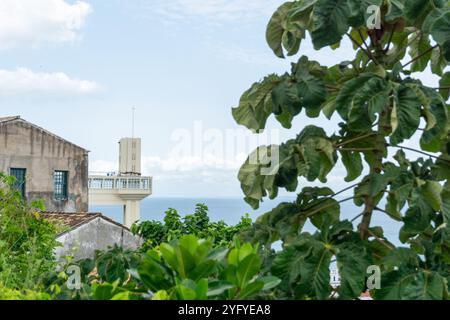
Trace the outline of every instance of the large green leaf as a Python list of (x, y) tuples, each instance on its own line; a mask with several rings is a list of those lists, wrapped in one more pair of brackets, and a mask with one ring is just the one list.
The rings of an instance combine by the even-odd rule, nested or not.
[(207, 295), (210, 296), (217, 296), (222, 294), (227, 290), (233, 288), (233, 285), (230, 283), (226, 281), (218, 280), (214, 281), (209, 282), (208, 291)]
[(301, 272), (301, 268), (303, 264), (304, 258), (307, 252), (303, 252), (299, 250), (293, 245), (292, 245), (279, 252), (276, 256), (272, 264), (271, 269), (273, 274), (281, 279), (289, 285), (295, 284), (299, 279)]
[(257, 222), (263, 223), (271, 228), (272, 232), (276, 230), (280, 237), (283, 241), (287, 241), (287, 237), (298, 232), (303, 226), (306, 221), (307, 217), (301, 212), (301, 207), (296, 203), (281, 203), (270, 211), (263, 215), (258, 218)]
[(430, 11), (433, 7), (430, 0), (406, 0), (405, 3), (404, 11), (406, 18), (410, 21), (416, 26), (421, 26), (426, 17)]
[(419, 267), (419, 257), (415, 251), (411, 249), (407, 248), (398, 247), (393, 250), (390, 250), (388, 254), (380, 261), (386, 271), (399, 270), (405, 271), (408, 270), (414, 270)]
[(387, 22), (391, 22), (397, 19), (402, 18), (404, 13), (403, 11), (405, 3), (406, 0), (390, 0), (388, 3), (388, 11), (385, 16), (384, 18)]
[(273, 276), (265, 276), (267, 277), (262, 277), (258, 279), (259, 281), (263, 282), (263, 287), (261, 290), (263, 291), (270, 290), (276, 287), (281, 281), (282, 280), (278, 278)]
[(361, 248), (361, 243), (358, 244), (354, 243), (347, 243), (338, 247), (339, 251), (337, 255), (336, 255), (340, 278), (340, 284), (338, 293), (340, 299), (354, 299), (359, 297), (364, 290), (367, 270), (367, 268), (370, 264), (370, 261), (364, 249)]
[[(268, 194), (272, 199), (277, 195), (279, 187), (284, 187), (289, 191), (294, 191), (297, 186), (298, 171), (295, 163), (292, 157), (292, 146), (295, 142), (293, 140), (278, 147), (278, 154), (274, 154), (274, 158), (270, 161), (265, 162), (261, 161), (260, 155), (266, 155), (270, 158), (273, 150), (277, 149), (275, 145), (270, 147), (262, 146), (256, 149), (249, 157), (239, 170), (238, 178), (241, 183), (241, 188), (246, 196), (245, 200), (254, 208), (258, 208), (260, 200)], [(272, 172), (264, 173), (263, 169), (266, 169), (272, 165), (272, 161), (276, 162), (278, 171), (271, 173)]]
[(296, 290), (299, 293), (314, 297), (320, 300), (328, 299), (331, 293), (330, 278), (330, 265), (333, 254), (323, 243), (311, 238), (306, 238), (306, 241), (301, 245), (304, 247), (311, 247), (312, 249), (307, 256), (306, 255), (300, 269), (301, 280)]
[(326, 177), (336, 163), (336, 153), (331, 141), (323, 138), (311, 138), (296, 146), (296, 150), (302, 157), (304, 161), (306, 171), (304, 175), (309, 181), (313, 181), (317, 179), (324, 183), (327, 181)]
[(421, 72), (425, 70), (431, 58), (432, 53), (431, 48), (430, 40), (428, 35), (422, 34), (419, 30), (418, 34), (413, 34), (413, 40), (410, 45), (410, 51), (409, 53), (412, 59), (415, 59), (411, 67), (411, 71), (416, 72)]
[(448, 181), (447, 181), (442, 191), (441, 197), (442, 201), (442, 210), (444, 221), (447, 225), (449, 228), (450, 226), (450, 182)]
[(435, 152), (439, 152), (442, 148), (446, 137), (450, 129), (450, 124), (448, 108), (445, 104), (441, 103), (431, 105), (429, 110), (430, 112), (436, 120), (436, 123), (434, 127), (430, 129), (425, 131), (422, 136), (420, 142), (421, 148), (426, 151)]
[(239, 284), (239, 287), (244, 288), (253, 277), (259, 272), (261, 265), (261, 259), (258, 254), (253, 253), (244, 258), (238, 265), (236, 272), (236, 277)]
[(411, 137), (415, 133), (418, 128), (420, 123), (421, 107), (420, 103), (417, 96), (412, 89), (411, 89), (402, 85), (396, 92), (394, 99), (395, 110), (399, 125), (398, 125), (396, 130), (392, 134), (390, 138), (391, 144), (396, 145)]
[[(246, 196), (245, 200), (256, 209), (260, 200), (268, 194), (272, 199), (276, 196), (279, 187), (283, 187), (290, 191), (295, 191), (298, 184), (298, 177), (303, 176), (311, 181), (318, 179), (323, 182), (326, 182), (326, 177), (335, 165), (338, 158), (331, 139), (327, 137), (325, 131), (321, 128), (313, 126), (306, 126), (296, 139), (290, 140), (286, 143), (279, 146), (279, 152), (275, 157), (271, 158), (270, 151), (264, 150), (268, 148), (263, 146), (254, 151), (240, 169), (238, 177), (241, 183), (242, 190)], [(262, 151), (264, 155), (267, 151), (269, 162), (252, 163)], [(260, 169), (272, 166), (270, 164), (277, 164), (275, 172), (264, 174)]]
[(441, 90), (440, 88), (440, 92), (444, 100), (446, 101), (449, 99), (450, 95), (450, 72), (446, 72), (442, 77), (439, 83)]
[(298, 48), (301, 39), (298, 38), (298, 35), (302, 35), (301, 29), (295, 29), (296, 32), (288, 33), (291, 31), (286, 30), (287, 22), (288, 15), (294, 3), (292, 2), (286, 2), (278, 8), (276, 12), (273, 15), (269, 22), (266, 33), (266, 40), (270, 47), (277, 56), (284, 59), (283, 44), (283, 37), (293, 37), (292, 42), (293, 40), (292, 48)]
[(326, 46), (332, 45), (340, 41), (349, 28), (348, 19), (350, 12), (347, 0), (336, 0), (332, 1), (328, 0), (318, 0), (313, 9), (313, 18), (314, 26), (311, 35), (315, 50), (321, 49)]
[(272, 112), (273, 107), (272, 104), (272, 91), (282, 80), (281, 78), (275, 75), (270, 75), (262, 80), (261, 82), (253, 84), (251, 88), (244, 93), (241, 98), (238, 107), (232, 109), (233, 116), (237, 123), (245, 126), (250, 129), (257, 130), (264, 129), (267, 119)]
[(363, 170), (363, 166), (361, 156), (359, 152), (345, 151), (340, 151), (342, 157), (342, 161), (347, 171), (347, 175), (344, 180), (347, 182), (349, 182), (353, 181), (358, 178), (361, 174)]
[(301, 112), (302, 106), (301, 99), (299, 95), (298, 85), (294, 82), (289, 79), (280, 83), (274, 88), (272, 92), (273, 110), (275, 115), (277, 115), (277, 120), (286, 128), (290, 128), (291, 126), (292, 119)]
[(390, 271), (392, 272), (382, 273), (381, 284), (381, 288), (375, 291), (375, 299), (380, 300), (402, 300), (404, 297), (405, 288), (409, 285), (414, 281), (414, 274), (398, 271)]
[(437, 75), (442, 76), (443, 72), (447, 65), (447, 62), (444, 56), (444, 50), (439, 47), (432, 51), (431, 60), (431, 72)]
[[(307, 113), (311, 110), (317, 109), (326, 99), (327, 93), (324, 82), (321, 79), (309, 74), (303, 74), (298, 77), (299, 81), (298, 88), (299, 95), (303, 105), (306, 109)], [(315, 112), (316, 116), (318, 115), (318, 112)], [(307, 115), (311, 116), (310, 114)]]
[(409, 196), (414, 186), (414, 177), (408, 170), (404, 170), (392, 181), (389, 194), (387, 198), (386, 208), (386, 212), (394, 219), (398, 221), (402, 221), (402, 216), (401, 211), (404, 207)]
[(422, 270), (416, 274), (413, 279), (404, 289), (402, 293), (401, 298), (405, 300), (443, 300), (446, 289), (447, 284), (446, 279), (437, 273), (426, 270)]
[(443, 187), (442, 186), (439, 182), (435, 181), (426, 181), (424, 185), (421, 186), (421, 192), (423, 196), (424, 199), (432, 209), (436, 211), (440, 211), (442, 206), (441, 193), (443, 191)]
[(450, 62), (450, 11), (447, 5), (447, 11), (440, 10), (439, 12), (432, 15), (433, 19), (431, 23), (430, 22), (431, 27), (430, 28), (431, 34), (436, 42), (440, 45), (442, 55), (447, 62)]
[(389, 106), (389, 94), (391, 90), (391, 87), (385, 80), (378, 77), (374, 77), (363, 84), (363, 85), (354, 96), (352, 105), (349, 112), (349, 127), (354, 131), (365, 131), (371, 129), (376, 118), (375, 114), (380, 112)]
[(301, 213), (301, 217), (309, 217), (313, 225), (320, 229), (324, 229), (338, 222), (340, 215), (340, 205), (336, 200), (332, 198), (334, 194), (333, 190), (326, 188), (321, 188), (317, 187), (313, 188), (309, 187), (305, 187), (298, 195), (296, 203), (298, 206)]
[(430, 225), (431, 218), (430, 217), (429, 212), (421, 210), (418, 206), (414, 206), (409, 208), (406, 213), (405, 217), (403, 218), (404, 222), (404, 226), (401, 229), (401, 234), (403, 235), (400, 240), (405, 243), (408, 238), (403, 237), (409, 237), (414, 236), (426, 230)]
[(352, 107), (353, 100), (358, 91), (363, 87), (366, 82), (370, 80), (372, 76), (368, 74), (364, 74), (350, 80), (345, 83), (339, 93), (336, 99), (336, 109), (340, 115), (344, 120), (348, 120), (349, 114)]
[(175, 285), (174, 281), (173, 276), (169, 270), (165, 267), (162, 261), (160, 256), (154, 251), (149, 251), (146, 255), (144, 259), (140, 264), (137, 269), (139, 277), (145, 286), (149, 289), (154, 292), (161, 290), (167, 290)]
[(450, 40), (450, 11), (448, 11), (443, 14), (437, 19), (436, 19), (431, 28), (431, 33), (434, 39), (437, 43), (442, 45), (446, 43), (446, 42)]

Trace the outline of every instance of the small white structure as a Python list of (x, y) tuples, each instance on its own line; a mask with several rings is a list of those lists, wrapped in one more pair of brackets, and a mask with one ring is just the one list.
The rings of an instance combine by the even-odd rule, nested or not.
[(142, 243), (141, 238), (132, 234), (128, 228), (99, 213), (69, 213), (48, 212), (41, 214), (44, 218), (56, 224), (59, 228), (63, 228), (64, 231), (57, 235), (56, 240), (61, 243), (61, 246), (56, 248), (56, 256), (59, 261), (65, 256), (72, 256), (76, 259), (94, 258), (96, 250), (106, 250), (116, 244), (126, 249), (137, 249)]
[(141, 138), (122, 138), (119, 143), (119, 174), (95, 175), (90, 175), (88, 184), (89, 188), (89, 203), (92, 205), (122, 205), (124, 209), (124, 225), (130, 227), (135, 222), (140, 220), (140, 201), (152, 194), (152, 177), (141, 177)]

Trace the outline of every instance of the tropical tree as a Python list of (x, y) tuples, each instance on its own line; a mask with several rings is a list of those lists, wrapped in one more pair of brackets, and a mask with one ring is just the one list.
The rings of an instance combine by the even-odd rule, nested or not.
[(184, 235), (194, 235), (199, 238), (204, 239), (212, 239), (215, 246), (232, 246), (235, 235), (251, 226), (252, 221), (248, 214), (242, 217), (238, 224), (229, 226), (223, 220), (216, 222), (211, 222), (208, 213), (208, 207), (203, 204), (197, 204), (195, 208), (195, 212), (182, 218), (175, 209), (169, 208), (165, 213), (163, 223), (159, 221), (143, 221), (134, 224), (131, 229), (133, 233), (142, 237), (145, 242), (142, 248), (142, 252), (159, 245), (164, 242), (168, 242)]
[[(327, 182), (327, 176), (340, 163), (347, 169), (347, 175), (343, 180), (341, 192), (325, 187), (304, 187), (294, 202), (281, 204), (258, 219), (248, 236), (270, 248), (272, 243), (281, 240), (284, 248), (274, 258), (271, 267), (273, 273), (283, 279), (279, 294), (284, 297), (326, 299), (332, 297), (352, 300), (365, 291), (368, 266), (375, 265), (381, 269), (381, 288), (372, 290), (372, 295), (379, 299), (444, 299), (449, 297), (450, 261), (450, 163), (449, 111), (450, 75), (447, 68), (450, 60), (450, 1), (438, 0), (301, 0), (283, 3), (269, 20), (266, 37), (269, 45), (278, 58), (296, 55), (305, 41), (310, 39), (315, 50), (338, 49), (341, 44), (350, 44), (354, 50), (354, 58), (328, 67), (303, 55), (293, 64), (290, 72), (281, 75), (271, 74), (253, 85), (243, 94), (237, 107), (231, 112), (238, 123), (256, 131), (263, 130), (272, 114), (284, 128), (291, 128), (293, 119), (303, 111), (309, 118), (316, 118), (322, 113), (326, 118), (339, 117), (342, 121), (331, 136), (321, 127), (307, 126), (294, 138), (278, 146), (261, 146), (251, 154), (240, 170), (239, 177), (246, 201), (255, 209), (264, 198), (276, 198), (280, 188), (298, 193), (300, 176), (310, 182)], [(403, 224), (399, 234), (402, 247), (397, 247), (387, 239), (382, 228), (372, 224), (373, 214), (383, 214)], [(360, 209), (352, 221), (341, 219), (340, 203), (352, 200)], [(342, 283), (334, 290), (330, 285), (329, 268), (334, 259), (337, 263)], [(417, 77), (427, 69), (440, 81), (433, 87), (426, 85)], [(406, 145), (416, 132), (421, 133), (417, 149)], [(302, 228), (308, 220), (318, 230), (313, 234), (305, 233)], [(405, 154), (420, 154), (422, 158), (409, 160)], [(352, 197), (342, 199), (342, 194), (353, 189)]]

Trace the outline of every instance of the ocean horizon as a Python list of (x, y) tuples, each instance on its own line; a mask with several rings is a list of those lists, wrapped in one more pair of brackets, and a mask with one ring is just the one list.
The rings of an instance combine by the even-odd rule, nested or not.
[[(269, 211), (282, 202), (291, 202), (295, 200), (295, 197), (281, 196), (276, 199), (262, 202), (259, 209), (255, 210), (250, 207), (242, 198), (235, 197), (152, 197), (145, 199), (141, 202), (141, 221), (153, 220), (162, 221), (166, 211), (170, 208), (176, 209), (181, 217), (194, 213), (196, 204), (205, 204), (209, 209), (209, 216), (212, 221), (218, 221), (222, 220), (226, 223), (230, 225), (236, 224), (240, 221), (241, 217), (248, 213), (254, 222), (259, 216)], [(386, 237), (393, 243), (397, 245), (401, 244), (397, 238), (399, 230), (402, 224), (391, 219), (385, 214), (381, 212), (374, 212), (371, 226), (380, 226), (384, 229)], [(123, 222), (123, 208), (120, 206), (89, 206), (90, 212), (99, 212), (122, 224)], [(364, 210), (350, 202), (341, 203), (341, 220), (348, 219), (349, 221)], [(313, 232), (315, 228), (309, 223), (304, 226), (304, 231)], [(355, 223), (355, 228), (359, 221), (358, 219)]]

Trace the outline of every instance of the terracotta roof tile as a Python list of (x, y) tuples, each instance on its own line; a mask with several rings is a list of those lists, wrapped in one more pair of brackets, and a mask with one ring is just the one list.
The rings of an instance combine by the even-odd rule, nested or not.
[(97, 213), (73, 213), (51, 212), (43, 212), (42, 215), (45, 219), (62, 223), (72, 228), (85, 223), (101, 215)]

